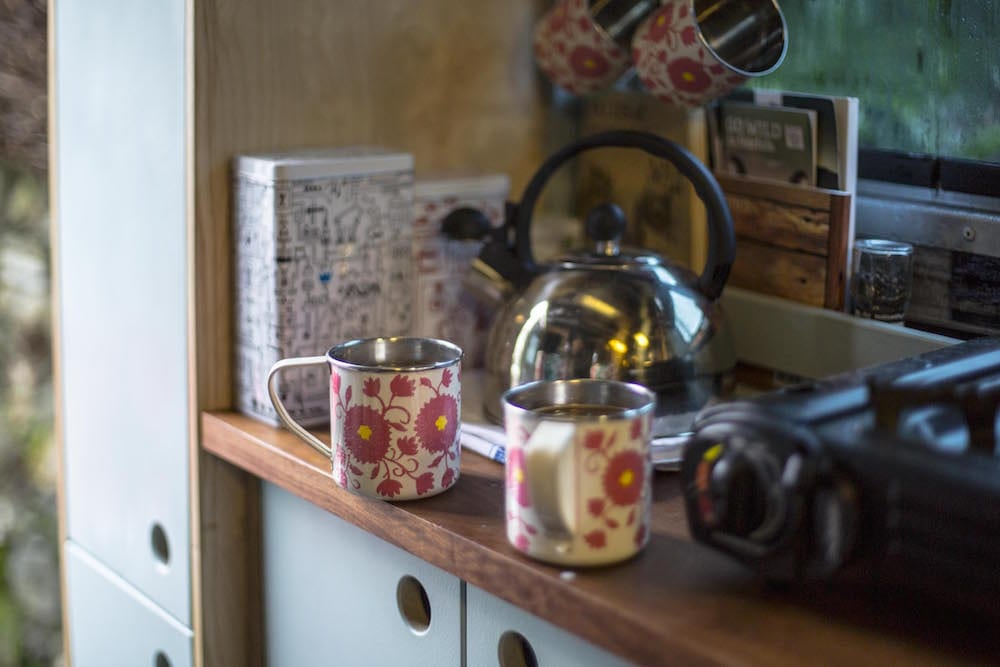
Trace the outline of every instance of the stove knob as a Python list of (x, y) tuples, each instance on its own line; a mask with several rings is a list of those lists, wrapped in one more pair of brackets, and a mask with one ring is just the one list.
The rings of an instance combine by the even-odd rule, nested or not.
[(780, 466), (775, 458), (762, 447), (730, 449), (716, 463), (711, 472), (711, 487), (717, 519), (717, 529), (735, 536), (759, 542), (765, 542), (776, 534), (783, 520), (785, 506), (784, 495), (780, 486)]

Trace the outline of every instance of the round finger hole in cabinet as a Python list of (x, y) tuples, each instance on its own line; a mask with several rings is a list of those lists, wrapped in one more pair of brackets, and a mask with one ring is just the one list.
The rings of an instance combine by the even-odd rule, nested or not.
[(428, 631), (431, 621), (431, 609), (429, 599), (423, 586), (414, 576), (406, 575), (398, 581), (396, 594), (397, 604), (401, 617), (414, 633), (421, 635)]
[(538, 667), (538, 661), (530, 644), (524, 636), (514, 631), (506, 631), (501, 636), (498, 642), (498, 657), (500, 667)]
[(155, 655), (154, 660), (154, 667), (171, 667), (171, 663), (169, 659), (162, 651), (158, 651)]
[(151, 532), (151, 547), (158, 566), (162, 571), (166, 571), (169, 567), (169, 560), (170, 556), (169, 549), (169, 544), (166, 532), (159, 523), (154, 523)]

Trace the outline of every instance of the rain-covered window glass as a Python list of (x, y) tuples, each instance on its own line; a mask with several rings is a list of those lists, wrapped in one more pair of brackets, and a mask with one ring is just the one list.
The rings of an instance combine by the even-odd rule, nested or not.
[(996, 162), (1000, 159), (1000, 0), (778, 0), (788, 22), (789, 44), (786, 60), (777, 71), (754, 84), (760, 87), (856, 96), (860, 99), (860, 143), (863, 147)]

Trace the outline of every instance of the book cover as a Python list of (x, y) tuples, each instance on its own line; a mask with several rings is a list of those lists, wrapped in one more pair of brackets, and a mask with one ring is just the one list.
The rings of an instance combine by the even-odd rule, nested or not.
[[(750, 102), (763, 106), (782, 106), (815, 110), (817, 117), (817, 172), (816, 185), (822, 188), (846, 191), (852, 193), (856, 190), (857, 168), (858, 98), (776, 90), (740, 88), (732, 92), (723, 101), (735, 101)], [(709, 118), (710, 134), (718, 136), (718, 121), (722, 102), (716, 104)], [(713, 157), (716, 165), (721, 165), (721, 142), (713, 142)]]
[(720, 125), (722, 152), (721, 172), (813, 186), (816, 182), (817, 166), (817, 113), (813, 110), (784, 107), (767, 107), (745, 102), (723, 101), (720, 110)]

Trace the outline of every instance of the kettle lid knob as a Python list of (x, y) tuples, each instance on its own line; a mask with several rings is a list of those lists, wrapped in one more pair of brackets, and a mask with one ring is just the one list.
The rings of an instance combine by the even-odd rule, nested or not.
[(626, 226), (625, 214), (620, 207), (613, 203), (606, 203), (595, 206), (587, 214), (585, 220), (585, 229), (588, 237), (597, 243), (597, 250), (599, 254), (611, 256), (619, 255), (619, 243), (624, 234)]
[(442, 221), (441, 230), (445, 237), (454, 240), (481, 240), (486, 239), (490, 236), (492, 229), (491, 222), (483, 212), (477, 209), (467, 207), (463, 207), (450, 212)]

